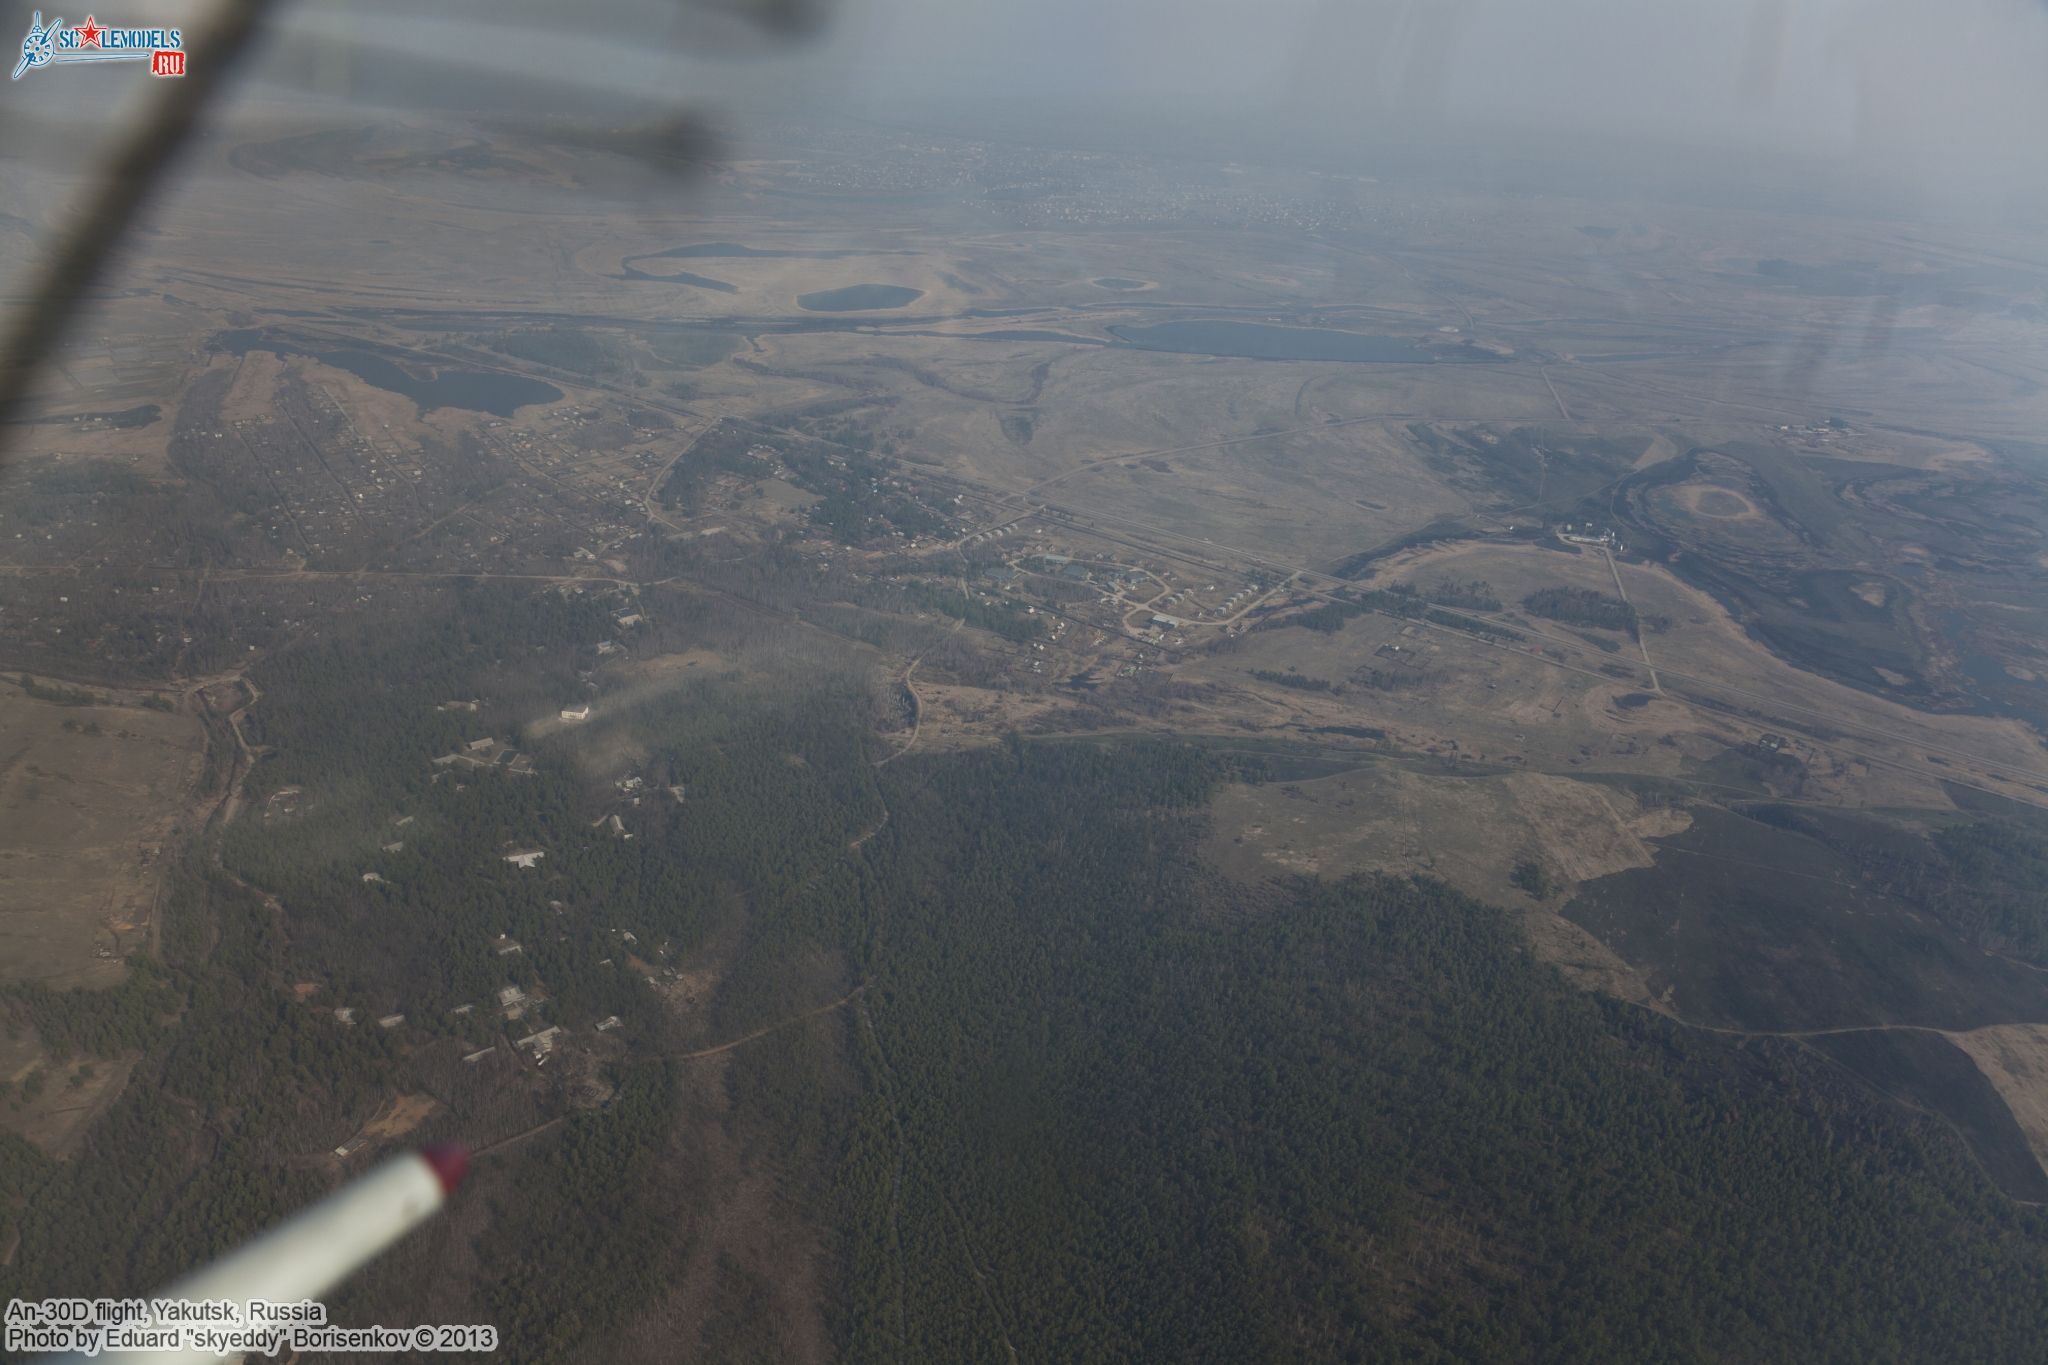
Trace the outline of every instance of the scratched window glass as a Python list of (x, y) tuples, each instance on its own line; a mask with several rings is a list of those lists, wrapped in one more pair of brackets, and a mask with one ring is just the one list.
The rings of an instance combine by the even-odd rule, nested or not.
[(0, 333), (0, 1295), (7, 1357), (607, 1360), (2011, 1360), (2035, 1358), (2048, 1321), (2048, 141), (2048, 9), (2036, 1), (1610, 0), (701, 0), (599, 4), (0, 3)]

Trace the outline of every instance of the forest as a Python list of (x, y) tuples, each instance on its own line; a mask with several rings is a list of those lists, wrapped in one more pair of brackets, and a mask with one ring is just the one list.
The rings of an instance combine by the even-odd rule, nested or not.
[(1286, 672), (1261, 668), (1252, 670), (1252, 676), (1260, 680), (1294, 690), (1329, 693), (1341, 691), (1341, 686), (1325, 679), (1311, 677), (1292, 670)]
[[(483, 1163), (449, 1214), (370, 1269), (337, 1304), (346, 1321), (496, 1321), (517, 1361), (626, 1358), (687, 1280), (709, 1297), (674, 1351), (706, 1359), (786, 1357), (794, 1268), (721, 1250), (719, 1142), (772, 1173), (773, 1213), (815, 1249), (819, 1288), (801, 1301), (846, 1359), (1757, 1359), (2026, 1358), (2048, 1331), (2048, 1222), (2001, 1196), (1950, 1128), (1862, 1089), (1824, 1058), (1785, 1040), (1731, 1040), (1574, 990), (1532, 956), (1513, 919), (1428, 880), (1228, 882), (1197, 854), (1218, 782), (1267, 780), (1265, 761), (1163, 740), (1025, 740), (877, 765), (864, 675), (827, 664), (704, 677), (601, 710), (600, 729), (530, 742), (532, 775), (435, 768), (432, 757), (560, 704), (610, 618), (600, 603), (480, 585), (434, 613), (285, 650), (260, 666), (250, 813), (174, 870), (161, 955), (101, 996), (7, 991), (0, 1008), (59, 1053), (141, 1056), (122, 1096), (69, 1162), (0, 1138), (8, 1240), (0, 1295), (142, 1293), (332, 1182), (323, 1154), (396, 1091), (430, 1094), (440, 1106), (419, 1137), (534, 1136)], [(574, 1082), (525, 1067), (493, 1081), (453, 1060), (503, 1030), (455, 1010), (510, 982), (546, 999), (540, 1018), (588, 1039), (596, 1017), (623, 1017)], [(1940, 849), (1945, 868), (2022, 878), (2039, 850), (1994, 832)], [(656, 988), (667, 963), (716, 981), (702, 1005), (678, 1012)], [(404, 1012), (402, 1029), (340, 1026), (327, 1005)], [(710, 613), (659, 627), (711, 641), (740, 628)], [(690, 1069), (696, 1048), (767, 1031), (709, 1071)], [(623, 770), (688, 799), (622, 797)], [(531, 873), (496, 856), (509, 845), (548, 851)], [(294, 815), (255, 815), (284, 787), (300, 788)], [(591, 752), (632, 754), (625, 767), (591, 768)]]
[(1639, 627), (1635, 608), (1618, 597), (1588, 589), (1568, 587), (1553, 587), (1532, 592), (1523, 598), (1522, 606), (1532, 614), (1569, 624), (1624, 632), (1633, 636)]
[(871, 1086), (840, 1178), (853, 1202), (851, 1349), (859, 1357), (1097, 1359), (1849, 1359), (2023, 1355), (2048, 1310), (2026, 1286), (2048, 1266), (2040, 1215), (2006, 1203), (1944, 1126), (1881, 1104), (1796, 1045), (1731, 1042), (1571, 990), (1529, 956), (1506, 916), (1425, 881), (1296, 882), (1255, 890), (1214, 882), (1182, 853), (1200, 824), (1208, 761), (1182, 748), (1040, 744), (889, 769), (893, 820), (883, 881), (903, 889), (878, 901), (864, 1056)]

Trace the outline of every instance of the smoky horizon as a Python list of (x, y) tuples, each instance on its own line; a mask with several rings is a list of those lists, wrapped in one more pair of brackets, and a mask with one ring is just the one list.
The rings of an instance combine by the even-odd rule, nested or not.
[[(1877, 211), (1948, 220), (2021, 221), (2048, 208), (2048, 83), (2048, 8), (2034, 0), (1969, 0), (1937, 11), (1898, 0), (1754, 0), (1738, 5), (1629, 5), (1583, 0), (1535, 8), (1491, 0), (1288, 0), (1254, 6), (1220, 0), (958, 6), (919, 0), (831, 7), (816, 32), (784, 44), (701, 6), (608, 5), (597, 23), (573, 22), (550, 7), (458, 5), (431, 14), (320, 3), (283, 7), (215, 123), (222, 128), (285, 106), (311, 115), (671, 122), (679, 118), (724, 130), (724, 145), (741, 149), (750, 120), (839, 119), (908, 130), (1455, 183), (1489, 189)], [(58, 128), (71, 155), (105, 118), (112, 72), (76, 80), (15, 83), (1, 96), (0, 153), (24, 166), (48, 165)], [(25, 26), (32, 5), (10, 4), (4, 21)]]

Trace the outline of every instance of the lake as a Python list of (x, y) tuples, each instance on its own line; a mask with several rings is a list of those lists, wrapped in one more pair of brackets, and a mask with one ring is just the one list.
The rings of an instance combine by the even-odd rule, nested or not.
[(1165, 352), (1270, 360), (1382, 363), (1432, 363), (1438, 358), (1400, 338), (1246, 322), (1204, 319), (1109, 328), (1126, 345)]
[(842, 312), (901, 308), (923, 297), (924, 291), (897, 285), (862, 284), (799, 295), (796, 301), (799, 307), (812, 312)]
[(508, 418), (521, 406), (558, 401), (564, 393), (549, 383), (521, 376), (437, 365), (419, 365), (420, 374), (375, 351), (348, 347), (318, 350), (253, 329), (243, 329), (222, 334), (218, 343), (233, 354), (242, 355), (251, 350), (269, 350), (280, 356), (303, 355), (347, 372), (376, 387), (412, 398), (422, 414), (444, 407), (483, 412)]

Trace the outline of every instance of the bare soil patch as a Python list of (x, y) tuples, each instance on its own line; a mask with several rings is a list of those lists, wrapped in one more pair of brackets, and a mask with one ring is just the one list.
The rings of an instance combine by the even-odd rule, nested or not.
[[(1529, 900), (1509, 879), (1517, 863), (1528, 857), (1542, 860), (1555, 877), (1574, 884), (1653, 862), (1634, 822), (1643, 816), (1627, 795), (1585, 782), (1533, 772), (1478, 778), (1432, 776), (1386, 763), (1309, 781), (1226, 786), (1218, 795), (1209, 852), (1226, 871), (1243, 878), (1292, 872), (1337, 876), (1362, 871), (1432, 874), (1481, 899), (1510, 906)], [(1652, 829), (1684, 813), (1658, 812)]]
[(202, 761), (204, 734), (195, 717), (123, 705), (69, 705), (33, 698), (12, 681), (0, 688), (0, 980), (34, 980), (57, 986), (109, 986), (122, 979), (124, 957), (148, 943), (166, 854), (187, 815)]
[(394, 1097), (363, 1127), (361, 1135), (367, 1139), (387, 1141), (402, 1137), (419, 1127), (436, 1109), (437, 1103), (431, 1096), (420, 1094), (401, 1094)]

